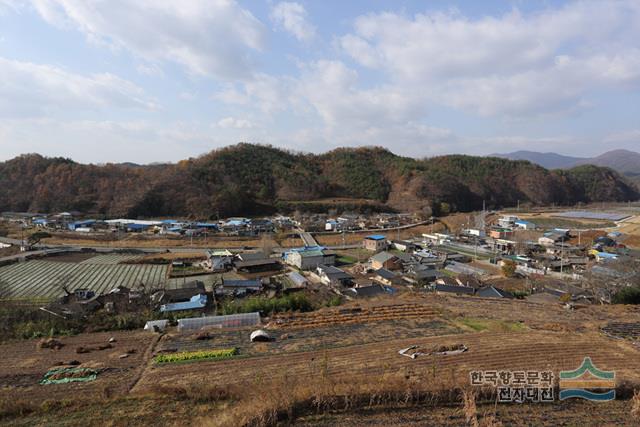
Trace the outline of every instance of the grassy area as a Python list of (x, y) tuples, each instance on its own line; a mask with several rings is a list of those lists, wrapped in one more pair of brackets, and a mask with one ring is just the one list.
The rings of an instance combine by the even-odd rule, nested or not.
[(537, 227), (545, 229), (554, 228), (586, 229), (602, 228), (611, 227), (615, 227), (615, 222), (605, 221), (591, 222), (553, 217), (531, 217), (527, 219), (536, 224)]
[(524, 323), (489, 319), (468, 318), (464, 317), (454, 322), (455, 324), (463, 329), (479, 332), (483, 331), (502, 332), (516, 332), (526, 329)]
[(266, 315), (267, 314), (290, 311), (298, 311), (305, 312), (314, 310), (313, 305), (305, 295), (300, 293), (287, 295), (277, 298), (268, 298), (260, 296), (247, 298), (242, 300), (229, 301), (222, 304), (221, 313), (225, 315), (231, 314), (242, 313), (259, 312)]
[(336, 258), (336, 261), (338, 265), (348, 265), (357, 263), (359, 261), (355, 258), (350, 256), (343, 255)]

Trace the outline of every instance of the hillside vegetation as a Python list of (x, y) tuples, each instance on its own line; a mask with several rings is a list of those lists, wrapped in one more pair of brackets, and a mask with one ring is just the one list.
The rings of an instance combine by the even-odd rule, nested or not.
[(127, 164), (85, 165), (61, 158), (46, 158), (36, 154), (23, 155), (0, 164), (0, 210), (43, 212), (74, 210), (108, 216), (148, 217), (153, 216), (188, 216), (207, 217), (262, 214), (305, 202), (328, 198), (361, 199), (396, 210), (465, 211), (481, 208), (484, 199), (488, 208), (512, 206), (518, 202), (538, 205), (637, 200), (639, 192), (612, 169), (586, 165), (567, 170), (550, 171), (527, 161), (513, 161), (499, 158), (453, 155), (422, 159), (401, 157), (379, 147), (341, 148), (319, 155), (295, 153), (268, 146), (241, 143), (173, 164), (145, 166)]

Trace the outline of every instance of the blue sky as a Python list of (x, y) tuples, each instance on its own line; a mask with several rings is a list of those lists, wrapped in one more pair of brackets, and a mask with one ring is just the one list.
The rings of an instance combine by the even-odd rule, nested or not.
[(339, 146), (379, 145), (399, 154), (420, 157), (451, 153), (486, 154), (527, 149), (590, 157), (615, 148), (640, 149), (640, 2), (634, 0), (601, 2), (509, 1), (330, 1), (132, 0), (0, 0), (0, 160), (31, 152), (95, 163), (130, 161), (142, 163), (176, 161), (244, 140), (308, 152), (324, 152)]

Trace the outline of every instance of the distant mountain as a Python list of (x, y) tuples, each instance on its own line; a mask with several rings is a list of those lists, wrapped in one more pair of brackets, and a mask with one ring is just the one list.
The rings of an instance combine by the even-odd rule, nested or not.
[(493, 154), (490, 156), (504, 158), (512, 160), (525, 160), (548, 169), (561, 169), (570, 168), (579, 164), (584, 164), (583, 162), (590, 159), (585, 158), (566, 156), (551, 152), (545, 152), (545, 153), (522, 150), (514, 152), (502, 154)]
[(585, 159), (578, 163), (583, 164), (591, 164), (604, 167), (608, 167), (626, 175), (640, 175), (640, 153), (621, 149), (613, 150), (590, 159)]
[(528, 151), (519, 151), (503, 154), (493, 154), (490, 156), (516, 160), (525, 160), (549, 169), (565, 169), (583, 165), (593, 165), (610, 168), (620, 173), (640, 187), (640, 153), (621, 149), (616, 149), (604, 153), (596, 157), (590, 158), (583, 158), (566, 156), (555, 153), (544, 153)]
[(549, 170), (526, 161), (514, 161), (492, 157), (452, 155), (421, 159), (398, 156), (381, 147), (340, 148), (319, 155), (296, 153), (268, 146), (243, 143), (216, 150), (197, 158), (183, 160), (174, 164), (141, 166), (115, 164), (87, 165), (62, 158), (46, 158), (39, 155), (25, 155), (0, 163), (0, 211), (25, 211), (52, 212), (75, 210), (108, 216), (147, 217), (172, 216), (189, 216), (198, 218), (243, 215), (258, 215), (299, 210), (322, 211), (335, 208), (335, 204), (322, 202), (328, 199), (345, 199), (361, 210), (376, 209), (441, 213), (481, 209), (484, 201), (487, 208), (497, 208), (524, 203), (535, 205), (574, 204), (579, 202), (624, 201), (640, 199), (639, 191), (624, 180), (614, 170), (591, 165), (583, 165), (569, 169)]

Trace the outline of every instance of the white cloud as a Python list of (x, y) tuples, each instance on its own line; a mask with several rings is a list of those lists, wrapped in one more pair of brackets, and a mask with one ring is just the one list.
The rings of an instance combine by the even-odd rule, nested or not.
[(249, 129), (254, 127), (253, 123), (245, 119), (241, 119), (233, 117), (225, 117), (217, 122), (217, 126), (221, 128), (244, 129)]
[(109, 108), (123, 108), (152, 109), (156, 108), (155, 104), (146, 97), (142, 89), (131, 82), (108, 73), (88, 75), (79, 75), (54, 66), (11, 60), (0, 57), (0, 117), (34, 117), (87, 109), (102, 110)]
[(69, 157), (80, 162), (135, 162), (144, 164), (157, 161), (178, 161), (226, 145), (236, 141), (213, 135), (209, 128), (199, 123), (185, 122), (160, 123), (146, 120), (121, 121), (99, 120), (73, 120), (63, 121), (45, 118), (32, 119), (9, 119), (0, 121), (0, 139), (13, 142), (0, 153), (0, 160), (8, 159), (23, 153), (36, 152), (44, 155)]
[(231, 80), (248, 77), (253, 69), (252, 52), (261, 50), (265, 44), (265, 27), (246, 9), (242, 8), (234, 0), (214, 0), (210, 1), (186, 0), (178, 2), (171, 0), (138, 0), (134, 1), (120, 0), (99, 1), (71, 0), (35, 0), (34, 6), (41, 16), (50, 23), (65, 28), (74, 28), (83, 33), (92, 41), (103, 43), (116, 49), (125, 49), (151, 63), (164, 61), (181, 64), (194, 74), (209, 75)]
[(283, 29), (296, 37), (298, 40), (305, 41), (311, 40), (315, 35), (316, 29), (307, 19), (307, 12), (303, 5), (295, 2), (279, 2), (272, 7), (270, 17), (277, 27)]
[(304, 70), (301, 78), (298, 83), (298, 94), (314, 108), (329, 126), (368, 126), (372, 124), (379, 125), (386, 123), (406, 122), (420, 118), (423, 114), (421, 100), (413, 96), (411, 92), (395, 86), (382, 86), (369, 89), (362, 89), (358, 87), (359, 77), (357, 72), (339, 61), (318, 61), (308, 65)]
[(456, 12), (419, 14), (409, 17), (394, 13), (368, 14), (355, 19), (354, 32), (339, 38), (339, 45), (350, 57), (363, 66), (383, 71), (391, 84), (399, 89), (408, 87), (420, 92), (423, 99), (488, 116), (528, 116), (572, 111), (586, 104), (585, 97), (593, 89), (621, 87), (640, 84), (640, 53), (635, 47), (640, 36), (640, 4), (634, 1), (602, 2), (573, 2), (564, 7), (526, 15), (514, 11), (498, 17), (467, 18)]
[(0, 0), (0, 16), (4, 12), (11, 12), (15, 13), (23, 9), (28, 4), (26, 0)]
[(226, 84), (223, 89), (213, 94), (213, 99), (228, 104), (256, 108), (262, 113), (270, 115), (284, 110), (291, 106), (294, 101), (295, 91), (296, 79), (285, 76), (281, 76), (277, 77), (263, 73), (256, 73), (251, 80), (236, 84)]

